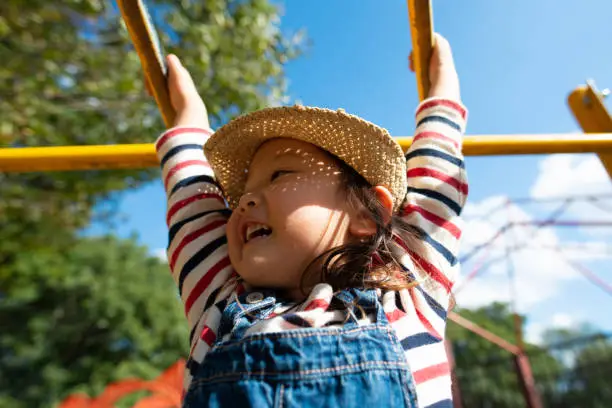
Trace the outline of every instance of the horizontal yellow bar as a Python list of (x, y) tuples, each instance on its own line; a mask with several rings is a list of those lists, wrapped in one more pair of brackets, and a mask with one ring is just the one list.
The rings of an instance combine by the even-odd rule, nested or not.
[[(153, 167), (158, 165), (153, 144), (126, 144), (120, 145), (74, 146), (18, 148), (0, 148), (0, 172), (24, 172), (103, 169), (117, 169)], [(560, 134), (538, 135), (502, 135), (496, 136), (486, 135), (465, 137), (463, 151), (465, 155), (476, 156), (567, 153), (612, 153), (612, 133), (600, 134)], [(397, 137), (405, 152), (411, 144), (412, 137)]]

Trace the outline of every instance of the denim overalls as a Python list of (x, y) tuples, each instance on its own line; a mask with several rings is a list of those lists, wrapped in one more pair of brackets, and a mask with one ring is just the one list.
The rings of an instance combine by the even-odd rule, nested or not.
[[(261, 296), (262, 300), (250, 305), (246, 300), (249, 294), (241, 295), (239, 304), (232, 302), (224, 309), (218, 339), (229, 333), (232, 338), (215, 344), (197, 370), (185, 397), (183, 406), (188, 408), (203, 407), (360, 407), (367, 408), (390, 407), (417, 407), (414, 383), (401, 346), (386, 317), (375, 291), (351, 289), (335, 294), (348, 307), (350, 319), (340, 328), (308, 328), (272, 333), (259, 333), (242, 337), (243, 332), (258, 319), (262, 319), (270, 314), (276, 301), (273, 293)], [(356, 304), (368, 313), (376, 313), (377, 323), (358, 326), (354, 315), (361, 312)]]

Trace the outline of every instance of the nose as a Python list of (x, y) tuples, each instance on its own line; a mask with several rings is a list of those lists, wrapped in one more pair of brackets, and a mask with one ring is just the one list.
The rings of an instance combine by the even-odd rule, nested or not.
[(241, 196), (238, 206), (238, 210), (242, 213), (246, 212), (248, 209), (252, 209), (260, 205), (260, 199), (255, 193), (247, 192)]

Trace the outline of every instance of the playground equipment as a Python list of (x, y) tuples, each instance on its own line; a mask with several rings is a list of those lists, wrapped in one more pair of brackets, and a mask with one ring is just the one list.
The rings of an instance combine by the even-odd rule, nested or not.
[[(587, 134), (511, 135), (491, 135), (467, 136), (464, 141), (464, 154), (469, 156), (538, 154), (571, 153), (597, 153), (608, 173), (612, 178), (612, 117), (603, 103), (604, 94), (598, 91), (593, 83), (589, 82), (586, 86), (577, 87), (569, 96), (568, 104), (579, 124)], [(153, 144), (126, 144), (118, 145), (41, 147), (0, 149), (0, 172), (77, 171), (96, 169), (141, 168), (158, 166)], [(165, 85), (165, 68), (160, 45), (142, 0), (118, 0), (119, 6), (143, 66), (146, 79), (150, 84), (156, 101), (166, 124), (171, 124), (174, 114)], [(432, 50), (432, 12), (430, 0), (407, 0), (408, 6), (413, 47), (413, 55), (419, 98), (424, 100), (429, 88), (428, 66)], [(397, 137), (404, 151), (410, 146), (411, 137)]]
[[(586, 134), (467, 136), (464, 142), (464, 154), (470, 156), (567, 153), (596, 153), (612, 179), (612, 117), (603, 104), (604, 94), (590, 81), (586, 86), (577, 87), (568, 97), (568, 104), (577, 121)], [(14, 148), (0, 149), (0, 172), (77, 171), (96, 169), (139, 168), (158, 166), (153, 144), (132, 144), (127, 145), (77, 146)], [(145, 75), (166, 124), (171, 125), (174, 115), (165, 85), (165, 68), (160, 44), (157, 40), (148, 14), (142, 0), (118, 0), (120, 9), (142, 63)], [(431, 57), (433, 32), (431, 0), (407, 0), (410, 20), (418, 94), (421, 101), (428, 93), (429, 81), (427, 68)], [(516, 356), (516, 365), (524, 392), (527, 405), (531, 407), (540, 407), (527, 357), (523, 351), (519, 333), (516, 345), (499, 337), (459, 315), (451, 312), (449, 319), (491, 341)], [(399, 137), (398, 141), (405, 151), (410, 145), (411, 137)], [(455, 398), (456, 404), (461, 399)]]

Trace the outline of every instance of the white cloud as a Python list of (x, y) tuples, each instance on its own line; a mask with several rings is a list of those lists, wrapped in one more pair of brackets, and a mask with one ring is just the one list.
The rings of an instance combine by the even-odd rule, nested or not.
[[(542, 213), (550, 213), (560, 205), (539, 204), (520, 207), (504, 196), (492, 196), (477, 203), (468, 203), (463, 213), (465, 223), (462, 241), (463, 257), (482, 244), (487, 245), (462, 264), (462, 280), (476, 269), (483, 271), (463, 288), (461, 278), (456, 287), (460, 290), (457, 295), (458, 305), (466, 307), (476, 307), (485, 305), (493, 301), (509, 302), (515, 296), (518, 312), (525, 312), (534, 306), (554, 297), (568, 281), (583, 278), (565, 259), (578, 262), (606, 259), (612, 259), (612, 243), (606, 234), (612, 234), (612, 228), (594, 229), (581, 228), (588, 238), (581, 241), (562, 239), (558, 228), (550, 226), (541, 227), (526, 225), (517, 225), (508, 229), (508, 223), (527, 223), (542, 219)], [(530, 196), (535, 199), (552, 199), (560, 197), (594, 195), (612, 195), (612, 185), (609, 176), (596, 155), (550, 155), (540, 161), (538, 174), (530, 188)], [(594, 203), (582, 202), (573, 202), (559, 219), (583, 221), (589, 220), (612, 221), (612, 198)], [(568, 321), (566, 316), (559, 315), (553, 324), (559, 325)], [(510, 285), (509, 270), (514, 274), (514, 288)], [(532, 336), (538, 337), (540, 329), (534, 327)], [(508, 247), (513, 251), (507, 256)]]
[[(538, 199), (546, 199), (560, 197), (588, 196), (600, 198), (595, 201), (590, 201), (583, 200), (572, 202), (562, 218), (579, 221), (612, 221), (612, 182), (597, 155), (550, 155), (541, 160), (539, 164), (539, 172), (530, 190), (531, 197)], [(582, 227), (580, 231), (594, 237), (612, 236), (612, 228), (590, 227)]]
[(543, 336), (546, 331), (552, 329), (567, 329), (576, 328), (581, 322), (580, 317), (565, 313), (554, 313), (548, 322), (540, 322), (528, 323), (524, 333), (526, 341), (533, 344), (543, 344)]
[(542, 323), (531, 323), (526, 326), (524, 333), (524, 337), (527, 342), (533, 344), (541, 344), (543, 341), (543, 334), (551, 327)]
[(574, 326), (578, 323), (576, 317), (566, 313), (554, 313), (551, 319), (551, 323), (553, 327), (558, 328), (570, 328)]
[(168, 261), (167, 257), (167, 253), (166, 248), (158, 248), (151, 251), (151, 255), (159, 259), (164, 262), (166, 262)]
[(539, 173), (530, 190), (531, 196), (535, 198), (544, 198), (592, 194), (607, 194), (612, 193), (612, 184), (610, 178), (599, 159), (596, 155), (577, 155), (562, 154), (548, 156), (541, 160), (539, 166)]
[[(462, 253), (464, 257), (482, 244), (486, 245), (462, 264), (462, 276), (457, 283), (457, 300), (459, 306), (468, 307), (482, 306), (494, 301), (510, 302), (514, 300), (518, 312), (525, 313), (536, 305), (553, 298), (568, 281), (583, 278), (566, 260), (580, 262), (597, 259), (612, 259), (612, 245), (602, 241), (576, 242), (563, 241), (554, 227), (541, 227), (526, 225), (518, 225), (508, 228), (509, 223), (528, 223), (534, 220), (534, 216), (501, 195), (466, 205)], [(463, 281), (475, 270), (482, 271), (462, 288)], [(512, 285), (509, 276), (509, 270), (513, 276)], [(508, 247), (512, 251), (508, 257)]]

